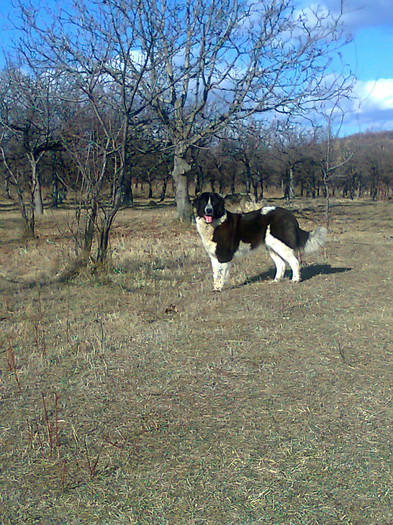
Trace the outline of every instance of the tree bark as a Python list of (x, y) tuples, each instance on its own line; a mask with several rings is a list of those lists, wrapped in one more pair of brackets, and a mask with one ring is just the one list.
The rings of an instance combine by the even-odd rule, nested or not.
[(177, 212), (177, 215), (180, 220), (184, 222), (191, 222), (191, 204), (188, 191), (188, 181), (187, 174), (191, 169), (191, 167), (183, 157), (175, 153), (174, 160), (174, 164), (172, 172), (172, 176), (175, 183), (175, 196)]
[(292, 201), (294, 198), (295, 193), (294, 188), (294, 176), (293, 169), (294, 168), (290, 167), (287, 173), (287, 178), (285, 190), (284, 198), (290, 201)]
[(43, 204), (41, 187), (41, 183), (38, 172), (37, 168), (37, 164), (33, 161), (31, 163), (32, 175), (33, 193), (33, 197), (35, 213), (39, 215), (43, 215)]
[(32, 187), (31, 189), (34, 208), (35, 213), (39, 215), (43, 215), (43, 204), (41, 187), (41, 183), (38, 171), (38, 163), (41, 159), (43, 155), (43, 151), (42, 153), (38, 155), (38, 159), (32, 152), (27, 154), (28, 159), (31, 169), (31, 183)]
[(166, 196), (167, 186), (168, 180), (168, 176), (165, 176), (163, 179), (162, 183), (162, 187), (160, 196), (159, 201), (160, 202), (164, 201), (164, 200)]
[(35, 221), (34, 206), (31, 206), (30, 210), (28, 210), (24, 203), (20, 201), (21, 205), (21, 209), (22, 215), (24, 222), (24, 237), (27, 239), (35, 239)]
[(91, 252), (94, 236), (95, 226), (98, 206), (96, 201), (93, 201), (87, 215), (86, 222), (84, 230), (84, 236), (83, 243), (82, 258), (86, 263), (89, 259)]
[(121, 198), (122, 188), (120, 184), (119, 186), (113, 202), (112, 208), (106, 216), (103, 222), (102, 229), (100, 236), (98, 249), (97, 254), (97, 261), (100, 265), (104, 264), (107, 258), (110, 231), (115, 217), (120, 207), (121, 202)]

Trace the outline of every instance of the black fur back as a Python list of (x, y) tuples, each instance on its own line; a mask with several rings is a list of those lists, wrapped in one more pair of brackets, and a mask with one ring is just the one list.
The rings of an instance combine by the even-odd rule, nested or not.
[(269, 221), (271, 234), (278, 239), (294, 250), (303, 249), (307, 242), (310, 233), (300, 229), (297, 219), (292, 212), (281, 207), (277, 207), (266, 215)]

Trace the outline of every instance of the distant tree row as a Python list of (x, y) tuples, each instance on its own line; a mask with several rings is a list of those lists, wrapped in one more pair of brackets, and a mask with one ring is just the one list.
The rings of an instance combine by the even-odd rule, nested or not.
[[(186, 178), (193, 194), (207, 188), (224, 193), (249, 192), (258, 200), (262, 199), (266, 190), (275, 188), (275, 193), (289, 200), (297, 195), (314, 198), (326, 195), (326, 169), (330, 166), (328, 177), (330, 195), (353, 199), (368, 196), (374, 200), (389, 198), (393, 191), (393, 132), (369, 133), (354, 135), (346, 138), (328, 137), (327, 130), (316, 129), (280, 128), (277, 124), (267, 127), (250, 120), (247, 125), (237, 129), (235, 134), (213, 138), (202, 147), (191, 147), (186, 158), (190, 168)], [(79, 104), (59, 99), (53, 107), (41, 105), (41, 94), (28, 76), (23, 78), (19, 70), (5, 69), (0, 78), (1, 85), (6, 86), (8, 94), (15, 88), (15, 98), (1, 97), (0, 148), (1, 153), (0, 170), (3, 192), (8, 198), (18, 200), (28, 216), (32, 202), (36, 214), (43, 210), (42, 187), (50, 194), (49, 205), (56, 208), (68, 194), (88, 202), (90, 192), (97, 192), (98, 203), (107, 203), (118, 189), (116, 175), (120, 167), (116, 144), (110, 144), (99, 117), (89, 106), (81, 109)], [(151, 118), (149, 126), (145, 123), (127, 139), (127, 161), (120, 190), (121, 206), (133, 205), (133, 187), (145, 186), (147, 198), (165, 200), (174, 162), (173, 150), (170, 144), (157, 139), (158, 132)], [(106, 116), (105, 126), (113, 129), (121, 117), (112, 109)], [(57, 129), (48, 129), (49, 121), (55, 122)], [(50, 115), (51, 110), (56, 117)]]

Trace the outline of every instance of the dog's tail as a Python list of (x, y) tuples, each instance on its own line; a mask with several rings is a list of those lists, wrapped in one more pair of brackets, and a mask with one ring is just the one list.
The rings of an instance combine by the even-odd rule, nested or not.
[(305, 253), (310, 253), (314, 252), (318, 250), (325, 244), (327, 236), (327, 229), (323, 227), (319, 227), (311, 232), (307, 232), (307, 237), (304, 244), (303, 249)]

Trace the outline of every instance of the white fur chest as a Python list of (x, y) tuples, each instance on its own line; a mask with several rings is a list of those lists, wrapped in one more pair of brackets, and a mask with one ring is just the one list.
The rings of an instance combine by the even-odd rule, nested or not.
[(213, 239), (214, 232), (215, 228), (212, 223), (206, 223), (204, 219), (200, 217), (196, 217), (196, 224), (197, 230), (202, 240), (204, 246), (207, 252), (211, 256), (215, 256), (217, 243)]

